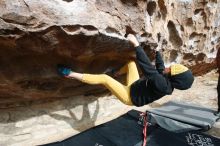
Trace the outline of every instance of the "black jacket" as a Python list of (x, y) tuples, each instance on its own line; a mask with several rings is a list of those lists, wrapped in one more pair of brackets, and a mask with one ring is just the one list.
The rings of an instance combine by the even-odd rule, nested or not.
[(137, 61), (143, 73), (145, 78), (142, 78), (138, 80), (131, 85), (131, 99), (132, 101), (135, 106), (144, 106), (142, 105), (148, 104), (166, 95), (168, 95), (172, 93), (174, 88), (172, 86), (168, 76), (167, 75), (163, 75), (163, 71), (165, 68), (164, 63), (160, 54), (157, 50), (156, 55), (156, 68), (152, 65), (148, 57), (141, 46), (137, 46), (139, 47), (136, 47), (136, 55)]

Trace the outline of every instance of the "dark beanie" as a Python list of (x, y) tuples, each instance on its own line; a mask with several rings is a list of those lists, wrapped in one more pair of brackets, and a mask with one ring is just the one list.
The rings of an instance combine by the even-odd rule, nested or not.
[(189, 70), (188, 70), (184, 72), (176, 75), (174, 75), (170, 77), (172, 86), (177, 89), (181, 90), (185, 90), (190, 88), (192, 86), (194, 79), (194, 77), (191, 71)]

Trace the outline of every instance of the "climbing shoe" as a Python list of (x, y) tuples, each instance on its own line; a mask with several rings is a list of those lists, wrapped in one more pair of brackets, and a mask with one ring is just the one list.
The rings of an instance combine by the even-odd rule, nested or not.
[(59, 64), (57, 66), (57, 71), (60, 76), (65, 76), (63, 77), (68, 76), (69, 76), (70, 72), (71, 74), (71, 69), (65, 65)]

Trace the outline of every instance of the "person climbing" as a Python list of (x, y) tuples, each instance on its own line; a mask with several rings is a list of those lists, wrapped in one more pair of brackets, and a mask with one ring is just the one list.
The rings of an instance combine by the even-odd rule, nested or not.
[(134, 47), (136, 51), (136, 59), (139, 66), (143, 73), (144, 77), (140, 79), (137, 67), (134, 61), (130, 61), (123, 67), (118, 71), (117, 70), (117, 75), (121, 75), (127, 73), (127, 82), (125, 86), (111, 77), (105, 74), (86, 74), (78, 73), (73, 71), (69, 68), (62, 65), (58, 66), (58, 73), (62, 76), (68, 78), (73, 78), (89, 84), (102, 84), (111, 91), (113, 95), (114, 95), (122, 102), (127, 105), (142, 106), (150, 103), (166, 95), (172, 94), (174, 88), (178, 89), (183, 90), (190, 88), (194, 80), (194, 77), (191, 71), (186, 67), (180, 64), (176, 64), (172, 65), (168, 68), (165, 68), (161, 55), (157, 50), (155, 56), (156, 64), (156, 68), (152, 65), (150, 60), (139, 43), (135, 36), (131, 34), (127, 35), (127, 39)]
[(219, 48), (216, 56), (216, 62), (218, 69), (219, 76), (218, 79), (217, 89), (217, 93), (218, 99), (217, 98), (218, 102), (218, 109), (216, 113), (216, 115), (220, 117), (220, 50)]

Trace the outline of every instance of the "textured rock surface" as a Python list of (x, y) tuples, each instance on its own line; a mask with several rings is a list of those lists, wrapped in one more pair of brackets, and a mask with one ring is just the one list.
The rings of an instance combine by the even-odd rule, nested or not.
[(123, 0), (114, 1), (110, 0), (105, 1), (97, 0), (86, 1), (82, 0), (67, 1), (57, 0), (53, 1), (33, 0), (21, 0), (11, 1), (1, 0), (0, 5), (1, 12), (0, 17), (0, 97), (1, 95), (0, 107), (4, 108), (29, 104), (29, 102), (40, 101), (70, 96), (103, 92), (100, 87), (83, 85), (79, 82), (66, 80), (59, 78), (56, 74), (55, 67), (57, 63), (63, 63), (68, 64), (75, 70), (80, 72), (101, 73), (109, 66), (120, 66), (130, 59), (134, 58), (134, 52), (123, 36), (128, 32), (136, 33), (139, 39), (150, 53), (149, 46), (153, 49), (159, 39), (163, 39), (164, 58), (167, 64), (174, 62), (180, 62), (192, 68), (195, 74), (202, 74), (214, 68), (213, 59), (216, 53), (216, 47), (219, 42), (219, 10), (220, 4), (215, 1), (206, 2), (198, 0), (159, 1), (131, 0), (127, 1)]
[[(133, 31), (143, 33), (144, 29), (144, 6), (143, 1), (134, 2), (134, 7), (133, 2), (121, 1), (114, 3), (110, 1), (76, 1), (68, 2), (59, 0), (55, 1), (33, 1), (31, 0), (27, 1), (19, 0), (17, 1), (1, 1), (0, 8), (3, 13), (0, 14), (0, 47), (0, 81), (0, 97), (1, 95), (0, 107), (3, 108), (29, 104), (28, 102), (38, 101), (42, 101), (53, 98), (60, 98), (70, 96), (103, 92), (99, 86), (87, 86), (75, 81), (66, 80), (59, 77), (56, 73), (56, 64), (61, 63), (70, 65), (76, 71), (94, 73), (102, 73), (108, 66), (119, 66), (123, 64), (132, 57), (133, 52), (128, 43), (123, 37), (125, 33)], [(131, 25), (134, 30), (130, 29)]]
[[(131, 59), (134, 59), (134, 52), (124, 37), (125, 33), (135, 33), (149, 55), (153, 60), (152, 51), (157, 45), (158, 40), (163, 40), (162, 51), (167, 66), (173, 62), (183, 63), (192, 69), (195, 75), (201, 75), (211, 70), (216, 67), (214, 60), (217, 50), (220, 46), (219, 41), (220, 33), (220, 3), (216, 0), (160, 0), (156, 1), (152, 0), (80, 0), (0, 0), (0, 6), (0, 109), (0, 131), (5, 131), (0, 133), (0, 145), (15, 144), (29, 141), (29, 145), (32, 139), (37, 140), (54, 135), (69, 133), (73, 134), (92, 126), (104, 122), (102, 118), (110, 117), (110, 119), (122, 113), (116, 111), (125, 111), (130, 109), (110, 97), (103, 97), (99, 94), (106, 93), (106, 90), (100, 86), (94, 86), (86, 85), (74, 80), (69, 80), (61, 78), (56, 74), (56, 63), (62, 63), (67, 64), (72, 67), (75, 71), (91, 73), (101, 73), (110, 66), (117, 67), (121, 66)], [(198, 90), (201, 84), (195, 84), (193, 92), (178, 92), (174, 96), (178, 95), (189, 102), (198, 101), (201, 105), (210, 103), (211, 107), (215, 106), (212, 101), (216, 100), (215, 84), (208, 88), (202, 90), (210, 90), (207, 95)], [(101, 116), (107, 111), (107, 107), (113, 110), (108, 113), (114, 113), (113, 117), (108, 115)], [(203, 100), (204, 95), (212, 100)], [(185, 97), (191, 97), (195, 100), (189, 99), (185, 99)], [(32, 123), (37, 123), (35, 127), (31, 128), (34, 124)], [(82, 119), (83, 112), (85, 114)]]

